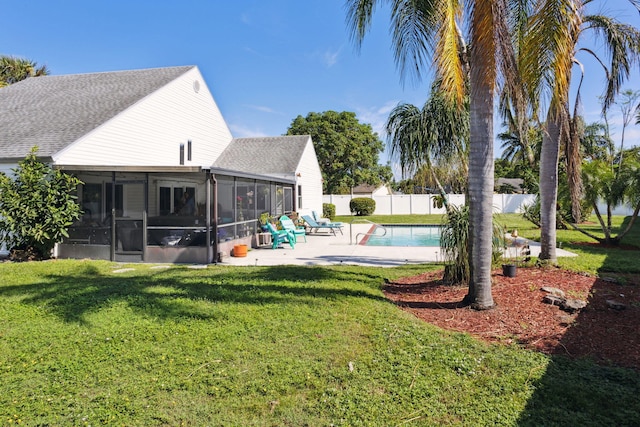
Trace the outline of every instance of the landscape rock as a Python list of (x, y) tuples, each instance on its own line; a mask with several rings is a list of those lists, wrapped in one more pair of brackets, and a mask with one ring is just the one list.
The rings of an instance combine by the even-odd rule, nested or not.
[(555, 295), (549, 294), (548, 294), (543, 297), (543, 302), (549, 304), (559, 306), (564, 302), (564, 298)]
[(573, 313), (582, 309), (586, 307), (587, 303), (586, 301), (575, 299), (565, 299), (563, 303), (562, 303), (560, 307), (561, 309), (570, 313)]
[(626, 309), (626, 305), (624, 303), (614, 300), (607, 300), (605, 301), (608, 307), (615, 310), (622, 310)]
[(545, 286), (541, 288), (541, 290), (549, 294), (560, 297), (561, 298), (565, 298), (565, 292), (562, 290), (558, 288)]

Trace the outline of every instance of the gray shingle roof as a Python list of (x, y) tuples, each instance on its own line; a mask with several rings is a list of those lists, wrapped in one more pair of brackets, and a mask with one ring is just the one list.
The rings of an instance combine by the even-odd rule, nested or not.
[(39, 147), (38, 156), (51, 156), (66, 146), (112, 118), (124, 110), (193, 68), (194, 66), (174, 67), (85, 74), (35, 77), (0, 89), (0, 158), (23, 158), (35, 144)]
[(275, 175), (290, 174), (295, 173), (300, 162), (310, 135), (298, 136), (259, 137), (253, 138), (235, 138), (215, 162), (213, 166), (219, 168), (265, 175)]

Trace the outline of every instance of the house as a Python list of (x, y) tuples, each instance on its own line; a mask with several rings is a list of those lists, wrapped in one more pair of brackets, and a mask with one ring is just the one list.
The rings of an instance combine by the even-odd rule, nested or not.
[(503, 177), (497, 179), (495, 186), (495, 191), (501, 193), (505, 194), (514, 193), (526, 193), (525, 189), (523, 188), (524, 180), (520, 178), (501, 178)]
[[(295, 211), (302, 213), (310, 213), (314, 210), (321, 211), (322, 203), (322, 176), (311, 137), (307, 135), (301, 136), (289, 136), (246, 138), (233, 139), (231, 143), (213, 164), (213, 170), (219, 173), (226, 171), (235, 171), (235, 173), (252, 173), (295, 182), (295, 188), (285, 187), (283, 203), (292, 203), (295, 199)], [(290, 196), (285, 193), (293, 190), (296, 194)], [(292, 206), (285, 206), (285, 210), (294, 210)]]
[(36, 146), (41, 160), (78, 177), (84, 183), (78, 187), (78, 198), (84, 212), (82, 219), (70, 228), (69, 237), (55, 246), (58, 257), (107, 259), (117, 261), (177, 262), (213, 263), (237, 243), (252, 244), (255, 240), (259, 215), (264, 212), (279, 215), (292, 212), (303, 206), (316, 210), (322, 207), (321, 180), (311, 137), (290, 137), (234, 139), (197, 66), (164, 68), (31, 78), (0, 89), (0, 171), (8, 172)]
[(382, 184), (377, 186), (373, 185), (365, 184), (361, 184), (352, 188), (352, 195), (356, 197), (366, 197), (381, 196), (392, 195), (393, 191), (388, 184)]

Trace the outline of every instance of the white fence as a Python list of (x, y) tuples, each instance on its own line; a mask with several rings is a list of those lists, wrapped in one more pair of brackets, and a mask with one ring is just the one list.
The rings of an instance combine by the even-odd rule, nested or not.
[[(444, 208), (440, 208), (434, 207), (433, 199), (437, 195), (415, 194), (403, 195), (377, 196), (371, 197), (376, 203), (375, 215), (423, 214), (445, 214)], [(535, 199), (535, 195), (527, 194), (495, 194), (493, 204), (495, 213), (521, 213), (524, 206), (533, 203)], [(336, 215), (351, 215), (349, 204), (353, 196), (349, 195), (323, 195), (323, 202), (336, 205)], [(451, 204), (459, 206), (464, 205), (465, 201), (465, 194), (453, 194), (448, 196)]]
[[(433, 206), (433, 199), (437, 195), (416, 194), (406, 195), (374, 196), (370, 197), (376, 202), (375, 214), (381, 215), (420, 214), (445, 214), (444, 208), (437, 208)], [(494, 194), (493, 203), (495, 213), (522, 213), (524, 206), (532, 204), (535, 200), (536, 195), (530, 194)], [(353, 197), (362, 197), (364, 196), (341, 195), (323, 195), (323, 203), (330, 203), (336, 205), (336, 215), (351, 215), (349, 204)], [(449, 198), (450, 203), (458, 206), (465, 205), (465, 194), (451, 194)], [(628, 216), (633, 214), (633, 208), (626, 206), (617, 206), (613, 211), (613, 215), (621, 215)], [(598, 208), (602, 214), (606, 215), (606, 204), (599, 203)]]

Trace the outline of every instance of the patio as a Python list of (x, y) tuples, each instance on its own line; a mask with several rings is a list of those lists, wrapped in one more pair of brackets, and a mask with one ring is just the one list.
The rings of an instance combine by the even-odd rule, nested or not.
[[(439, 247), (409, 247), (367, 246), (351, 244), (359, 233), (365, 233), (371, 228), (371, 224), (351, 224), (345, 223), (343, 236), (339, 233), (335, 236), (330, 232), (307, 234), (307, 243), (300, 239), (293, 250), (286, 244), (275, 250), (270, 247), (256, 248), (249, 250), (246, 257), (239, 257), (225, 256), (219, 265), (258, 266), (289, 265), (356, 265), (386, 267), (392, 267), (407, 264), (419, 264), (442, 261), (441, 251)], [(541, 248), (537, 242), (530, 242), (531, 256), (538, 256)], [(575, 254), (561, 249), (557, 249), (557, 256), (575, 256)], [(363, 237), (359, 235), (358, 242)]]

